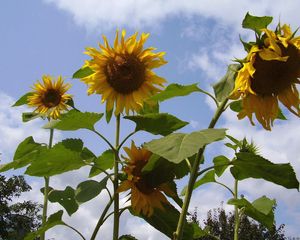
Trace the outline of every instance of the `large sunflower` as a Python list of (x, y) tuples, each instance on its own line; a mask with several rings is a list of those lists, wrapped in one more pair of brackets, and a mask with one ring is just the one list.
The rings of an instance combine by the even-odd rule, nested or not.
[(42, 78), (43, 82), (38, 82), (34, 84), (33, 88), (34, 92), (27, 98), (29, 106), (36, 107), (35, 112), (42, 114), (48, 117), (53, 119), (57, 119), (62, 111), (67, 110), (67, 106), (66, 102), (71, 98), (71, 94), (66, 94), (67, 90), (70, 88), (70, 84), (64, 84), (61, 75), (56, 80), (47, 75), (43, 75)]
[(158, 76), (151, 70), (167, 63), (163, 57), (166, 53), (162, 52), (154, 53), (155, 48), (150, 47), (144, 49), (143, 46), (150, 34), (142, 33), (138, 41), (136, 33), (125, 40), (125, 31), (123, 30), (119, 42), (119, 33), (117, 31), (113, 47), (110, 46), (105, 36), (103, 36), (104, 41), (104, 45), (99, 45), (100, 50), (93, 48), (87, 48), (86, 54), (93, 58), (85, 62), (84, 67), (89, 67), (94, 73), (81, 79), (89, 86), (87, 94), (102, 94), (102, 103), (106, 102), (106, 110), (111, 111), (116, 106), (115, 115), (117, 115), (125, 110), (127, 114), (131, 111), (139, 111), (143, 106), (146, 99), (160, 91), (166, 81), (165, 79)]
[(136, 214), (140, 214), (141, 213), (150, 217), (152, 215), (155, 208), (163, 209), (163, 203), (169, 203), (163, 193), (170, 195), (175, 195), (169, 187), (167, 183), (160, 184), (159, 186), (153, 186), (152, 181), (147, 179), (147, 177), (142, 175), (142, 169), (147, 163), (152, 154), (151, 152), (144, 148), (137, 148), (133, 141), (130, 148), (124, 148), (129, 158), (125, 158), (126, 164), (124, 171), (127, 175), (127, 180), (123, 181), (120, 185), (118, 191), (121, 192), (131, 189), (131, 205)]
[(297, 116), (300, 116), (299, 99), (299, 93), (296, 84), (300, 83), (299, 79), (300, 75), (300, 37), (295, 37), (288, 25), (278, 26), (275, 32), (268, 29), (262, 29), (263, 34), (261, 39), (258, 39), (257, 43), (252, 46), (241, 69), (238, 72), (235, 83), (235, 87), (231, 95), (231, 99), (237, 99), (242, 96), (242, 111), (238, 114), (238, 118), (241, 119), (247, 116), (253, 125), (252, 114), (254, 113), (257, 119), (265, 129), (270, 130), (274, 120), (279, 115), (279, 108), (278, 103), (279, 101), (291, 112)]

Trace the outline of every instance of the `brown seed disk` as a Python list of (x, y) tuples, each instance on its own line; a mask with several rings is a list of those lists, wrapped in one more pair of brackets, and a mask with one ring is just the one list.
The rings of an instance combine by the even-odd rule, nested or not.
[(136, 90), (139, 89), (145, 80), (145, 67), (143, 63), (139, 59), (134, 56), (130, 55), (117, 55), (115, 58), (110, 60), (106, 66), (106, 71), (107, 80), (113, 89), (119, 93), (123, 94), (127, 94), (131, 93)]
[(44, 95), (42, 98), (42, 101), (45, 106), (50, 108), (53, 107), (58, 106), (61, 101), (61, 96), (60, 92), (54, 89), (49, 89)]
[(251, 87), (257, 94), (269, 96), (277, 95), (292, 84), (297, 82), (297, 80), (300, 76), (300, 52), (295, 46), (289, 45), (286, 49), (281, 44), (280, 46), (284, 56), (289, 56), (288, 61), (284, 62), (274, 60), (268, 61), (261, 59), (257, 53), (253, 66), (256, 70), (254, 74), (254, 78), (251, 78)]

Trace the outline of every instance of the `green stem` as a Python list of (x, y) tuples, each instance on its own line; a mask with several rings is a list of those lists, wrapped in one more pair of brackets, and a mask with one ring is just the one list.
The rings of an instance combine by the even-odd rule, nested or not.
[(118, 152), (120, 149), (127, 140), (136, 133), (139, 131), (135, 131), (129, 134), (129, 135), (125, 137), (123, 141), (120, 143), (117, 149)]
[(67, 224), (63, 225), (71, 229), (77, 233), (83, 240), (87, 240), (86, 239), (78, 230), (71, 226)]
[[(239, 214), (238, 206), (236, 204), (235, 206), (235, 216), (234, 220), (235, 218), (234, 233), (234, 240), (238, 240), (238, 235), (240, 219)], [(238, 180), (235, 180), (234, 189), (234, 199), (238, 199)]]
[(100, 228), (105, 221), (104, 219), (114, 199), (112, 198), (110, 198), (110, 200), (103, 211), (99, 219), (92, 235), (91, 240), (94, 240), (95, 239), (98, 232)]
[[(189, 180), (187, 190), (182, 208), (179, 219), (177, 225), (176, 232), (174, 232), (173, 236), (173, 240), (181, 240), (182, 238), (184, 225), (186, 218), (187, 213), (193, 190), (194, 185), (198, 175), (198, 171), (201, 160), (202, 160), (205, 149), (206, 146), (202, 146), (204, 147), (200, 148), (196, 156), (196, 158), (192, 167), (192, 169)], [(225, 105), (228, 101), (227, 97), (225, 100), (221, 102), (214, 115), (208, 127), (213, 129), (224, 110)]]
[[(118, 175), (119, 171), (118, 167), (119, 167), (118, 161), (119, 163), (119, 158), (118, 151), (115, 151), (114, 168), (114, 180), (113, 184), (114, 190), (114, 216), (113, 235), (113, 240), (118, 240), (119, 228), (119, 194), (117, 191), (119, 186), (119, 182)], [(120, 113), (116, 118), (116, 136), (115, 149), (118, 149), (119, 145), (120, 133)]]
[[(42, 225), (43, 227), (46, 223), (47, 219), (48, 199), (49, 189), (49, 184), (50, 178), (48, 177), (44, 177), (45, 184), (44, 189), (44, 199), (43, 204), (42, 221)], [(49, 149), (52, 148), (53, 141), (54, 129), (50, 129), (49, 143), (48, 147)], [(41, 234), (40, 238), (41, 240), (45, 240), (45, 232)]]
[(115, 147), (100, 133), (94, 129), (90, 131), (94, 132), (96, 134), (106, 142), (113, 151), (116, 151)]

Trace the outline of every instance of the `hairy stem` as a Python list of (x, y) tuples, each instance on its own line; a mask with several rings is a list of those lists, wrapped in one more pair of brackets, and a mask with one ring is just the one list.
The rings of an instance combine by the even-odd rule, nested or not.
[[(205, 147), (200, 148), (196, 156), (196, 158), (192, 167), (185, 197), (184, 201), (180, 215), (177, 225), (176, 232), (174, 232), (173, 236), (173, 240), (181, 240), (182, 238), (184, 225), (186, 218), (187, 213), (193, 190), (194, 185), (198, 175), (199, 166), (203, 157), (206, 145)], [(209, 128), (214, 128), (223, 111), (225, 106), (228, 101), (227, 97), (223, 102), (221, 102), (214, 115), (208, 127)]]
[[(43, 227), (46, 223), (47, 219), (48, 199), (49, 189), (49, 184), (50, 178), (48, 177), (44, 177), (45, 184), (44, 187), (44, 199), (43, 203), (42, 220), (42, 225)], [(54, 129), (50, 129), (49, 143), (48, 146), (49, 149), (52, 148), (53, 138), (54, 133)], [(42, 233), (40, 237), (41, 240), (45, 240), (45, 233)]]
[[(234, 220), (235, 218), (234, 233), (234, 240), (238, 240), (238, 234), (240, 221), (239, 212), (238, 206), (235, 205), (235, 216)], [(234, 189), (234, 199), (238, 199), (238, 180), (235, 180)]]

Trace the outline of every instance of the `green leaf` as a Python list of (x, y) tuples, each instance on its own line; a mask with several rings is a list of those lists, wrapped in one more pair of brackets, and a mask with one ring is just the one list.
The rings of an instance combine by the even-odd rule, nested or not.
[(157, 113), (151, 114), (150, 112), (150, 114), (131, 116), (127, 116), (123, 118), (128, 119), (136, 123), (136, 131), (143, 130), (156, 135), (161, 135), (165, 136), (187, 125), (188, 123), (189, 122), (182, 121), (174, 116), (167, 113)]
[(23, 140), (18, 146), (16, 150), (14, 155), (13, 160), (17, 160), (24, 157), (26, 155), (37, 149), (42, 145), (40, 144), (35, 142), (32, 136), (30, 136)]
[(43, 127), (47, 129), (52, 128), (67, 131), (71, 131), (81, 129), (87, 129), (94, 130), (94, 124), (99, 121), (102, 117), (103, 113), (82, 112), (75, 110), (71, 110), (66, 113), (61, 115), (61, 116), (60, 120), (54, 120), (48, 123)]
[(299, 183), (296, 177), (295, 173), (293, 169), (289, 163), (281, 164), (275, 164), (264, 158), (255, 154), (242, 152), (236, 154), (237, 159), (231, 162), (233, 165), (230, 170), (233, 176), (238, 180), (242, 180), (248, 178), (260, 178), (274, 183), (282, 186), (286, 188), (290, 189), (294, 188), (299, 189)]
[(41, 117), (45, 116), (39, 113), (33, 112), (25, 112), (23, 113), (22, 114), (22, 121), (24, 122), (28, 122), (32, 120), (36, 119), (40, 117)]
[(106, 151), (102, 153), (103, 154), (94, 160), (94, 165), (91, 169), (89, 175), (89, 177), (93, 177), (109, 169), (113, 168), (114, 164), (114, 152), (110, 149), (111, 150), (106, 150)]
[[(144, 215), (140, 215), (138, 216), (142, 218), (155, 228), (167, 236), (171, 239), (173, 238), (173, 234), (176, 230), (178, 220), (180, 215), (179, 211), (169, 204), (165, 204), (163, 205), (164, 209), (163, 210), (159, 209), (158, 208), (154, 209), (154, 213), (149, 217)], [(194, 226), (186, 221), (185, 221), (184, 225), (183, 234), (183, 239), (189, 240), (193, 239), (194, 234), (199, 232)], [(134, 215), (132, 211), (130, 212)]]
[(35, 93), (31, 92), (29, 92), (25, 94), (16, 101), (12, 106), (13, 107), (20, 106), (24, 105), (28, 103), (27, 99), (28, 97), (33, 95)]
[(87, 67), (82, 67), (73, 74), (72, 78), (78, 79), (82, 78), (87, 77), (94, 73), (94, 72), (91, 68)]
[(225, 129), (206, 129), (204, 130), (198, 131), (187, 134), (181, 133), (173, 133), (163, 138), (157, 139), (145, 144), (145, 147), (152, 152), (163, 157), (168, 160), (175, 163), (179, 163), (186, 158), (190, 157), (198, 152), (199, 149), (206, 145), (216, 141), (222, 140), (225, 136)]
[(43, 149), (37, 153), (35, 160), (31, 164), (27, 169), (25, 173), (32, 176), (51, 176), (63, 173), (69, 171), (78, 169), (86, 165), (85, 160), (82, 155), (82, 150), (83, 144), (80, 139), (67, 139), (57, 144), (51, 149)]
[(67, 225), (60, 219), (62, 219), (63, 211), (61, 210), (49, 216), (48, 220), (47, 221), (44, 226), (40, 228), (35, 232), (30, 233), (25, 236), (24, 240), (34, 240), (39, 236), (55, 226), (60, 225)]
[(124, 235), (120, 236), (118, 240), (138, 240), (138, 239), (130, 235)]
[(94, 180), (88, 180), (80, 183), (77, 187), (75, 193), (75, 198), (77, 202), (82, 203), (86, 202), (94, 198), (100, 194), (103, 189), (105, 189), (105, 188), (107, 184), (108, 177), (106, 177), (99, 182), (98, 182)]
[(234, 88), (235, 81), (235, 77), (238, 71), (241, 67), (241, 65), (239, 64), (230, 64), (228, 67), (227, 73), (225, 75), (220, 81), (213, 85), (215, 95), (218, 101), (220, 102), (226, 99), (230, 94)]
[(166, 100), (172, 98), (180, 96), (185, 96), (190, 94), (194, 92), (201, 92), (200, 88), (197, 87), (197, 83), (189, 85), (183, 85), (175, 84), (175, 83), (167, 86), (165, 90), (151, 97), (151, 100), (157, 101), (161, 102)]
[(67, 212), (70, 216), (77, 211), (79, 206), (75, 199), (75, 191), (72, 187), (68, 186), (63, 191), (57, 190), (53, 190), (49, 192), (48, 198), (50, 202), (57, 202), (62, 206), (64, 207)]
[(143, 103), (143, 107), (139, 112), (138, 110), (138, 114), (142, 115), (152, 113), (159, 113), (159, 104), (156, 100), (156, 102), (152, 101), (148, 103), (147, 101)]
[(219, 156), (218, 156), (213, 159), (214, 167), (215, 172), (218, 177), (220, 177), (224, 172), (226, 170), (230, 163), (230, 160), (226, 157), (222, 155), (221, 155)]
[(242, 23), (242, 27), (247, 29), (251, 29), (255, 31), (256, 33), (260, 34), (261, 32), (260, 30), (264, 28), (268, 28), (266, 27), (272, 22), (273, 18), (269, 16), (267, 16), (259, 17), (250, 15), (248, 11)]
[[(215, 171), (213, 170), (206, 172), (204, 176), (200, 179), (195, 182), (193, 189), (195, 189), (202, 185), (206, 183), (213, 182), (215, 182)], [(184, 196), (185, 195), (187, 190), (187, 186), (185, 187), (184, 187), (181, 193), (181, 196)]]
[(230, 199), (227, 204), (235, 205), (239, 207), (240, 208), (244, 208), (244, 213), (248, 216), (254, 219), (270, 229), (272, 229), (272, 228), (274, 224), (274, 214), (273, 209), (276, 203), (274, 199), (272, 200), (264, 196), (260, 198), (251, 203), (244, 198), (240, 199)]

